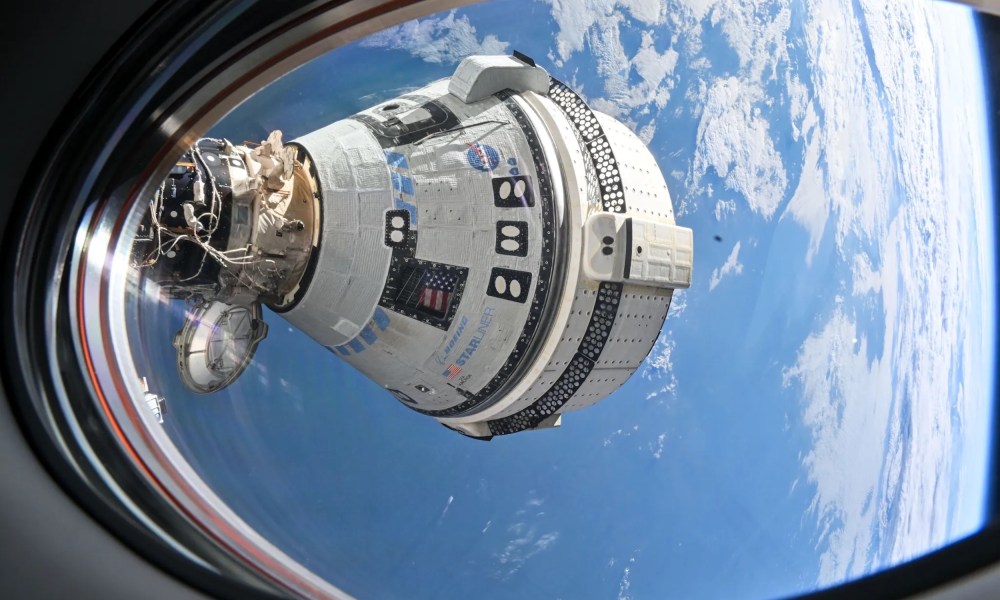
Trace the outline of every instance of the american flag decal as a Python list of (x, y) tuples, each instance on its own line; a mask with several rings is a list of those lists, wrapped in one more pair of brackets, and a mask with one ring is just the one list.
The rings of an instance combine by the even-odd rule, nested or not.
[(457, 375), (461, 373), (462, 368), (455, 364), (451, 364), (445, 371), (442, 375), (446, 376), (449, 379), (454, 379)]
[(414, 250), (412, 245), (404, 249), (398, 247), (394, 248), (389, 276), (383, 289), (380, 305), (431, 326), (447, 331), (461, 300), (469, 268), (438, 263), (402, 256), (402, 250)]
[(437, 312), (444, 312), (447, 304), (449, 293), (443, 290), (426, 287), (421, 291), (419, 303), (420, 305)]
[(436, 313), (445, 313), (448, 307), (451, 294), (457, 282), (457, 277), (453, 274), (441, 271), (430, 271), (424, 275), (419, 292), (418, 305)]

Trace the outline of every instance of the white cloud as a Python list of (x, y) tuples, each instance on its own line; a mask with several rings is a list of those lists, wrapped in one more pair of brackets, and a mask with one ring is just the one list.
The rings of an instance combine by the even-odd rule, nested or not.
[(678, 386), (672, 362), (672, 354), (676, 347), (676, 343), (672, 330), (667, 330), (661, 334), (641, 367), (640, 376), (649, 381), (660, 381), (659, 388), (646, 394), (646, 399), (651, 399), (665, 393), (671, 397), (676, 397)]
[(737, 241), (723, 265), (719, 268), (713, 270), (709, 283), (709, 291), (714, 290), (719, 284), (723, 278), (731, 274), (741, 274), (744, 266), (739, 261), (739, 255), (741, 243)]
[[(791, 99), (801, 105), (805, 86), (786, 74), (785, 67), (789, 64), (788, 35), (792, 13), (787, 0), (752, 0), (745, 2), (719, 2), (715, 0), (681, 0), (671, 4), (666, 17), (676, 32), (668, 52), (680, 47), (687, 54), (690, 70), (698, 74), (711, 66), (710, 60), (701, 54), (701, 37), (704, 23), (721, 31), (739, 59), (739, 69), (725, 77), (713, 79), (696, 76), (685, 89), (685, 105), (675, 110), (688, 110), (693, 117), (699, 118), (698, 145), (685, 182), (687, 194), (677, 200), (679, 207), (686, 211), (690, 197), (711, 195), (711, 188), (703, 183), (704, 176), (712, 169), (723, 179), (727, 188), (739, 193), (755, 213), (769, 219), (785, 197), (788, 183), (784, 164), (772, 138), (768, 118), (762, 114), (762, 109), (770, 109), (774, 99), (764, 92), (764, 85), (783, 76), (798, 94)], [(663, 81), (671, 92), (676, 82), (673, 77), (674, 61), (662, 54), (658, 62), (670, 67)], [(657, 110), (650, 111), (651, 118), (657, 118), (669, 95), (659, 105), (647, 95), (642, 107), (656, 106)], [(641, 125), (644, 121), (632, 111), (631, 118)], [(641, 54), (641, 49), (632, 60), (633, 67)], [(622, 113), (629, 107), (619, 102)]]
[(507, 531), (515, 536), (508, 541), (502, 550), (494, 555), (500, 567), (496, 574), (499, 578), (506, 580), (518, 572), (529, 559), (546, 550), (557, 542), (560, 534), (554, 530), (539, 535), (537, 526), (528, 524), (524, 522), (519, 522), (510, 526)]
[(450, 508), (455, 499), (453, 495), (449, 495), (449, 496), (440, 516), (438, 520), (439, 523), (444, 519)]
[(666, 435), (666, 433), (662, 433), (657, 436), (655, 443), (650, 443), (650, 449), (652, 454), (654, 458), (658, 460), (662, 457)]
[(643, 367), (641, 376), (649, 381), (654, 378), (661, 379), (669, 375), (673, 370), (672, 358), (672, 353), (675, 348), (676, 343), (669, 339), (670, 336), (662, 335), (650, 353)]
[[(737, 2), (719, 2), (713, 5), (709, 18), (712, 24), (720, 26), (730, 45), (739, 57), (741, 73), (749, 81), (768, 80), (776, 77), (778, 65), (782, 61), (787, 62), (787, 31), (790, 25), (791, 13), (787, 0), (782, 1), (766, 0), (752, 0)], [(773, 11), (774, 15), (764, 19), (760, 18), (762, 14)]]
[(652, 32), (642, 32), (642, 40), (640, 49), (631, 60), (631, 65), (642, 82), (638, 85), (633, 87), (627, 103), (631, 107), (640, 107), (651, 102), (658, 108), (663, 108), (669, 100), (672, 83), (666, 79), (674, 72), (680, 54), (671, 47), (659, 54), (654, 47), (654, 36)]
[(628, 11), (635, 19), (644, 24), (649, 25), (658, 25), (664, 22), (666, 10), (666, 3), (662, 0), (620, 0), (620, 5)]
[(674, 290), (666, 319), (671, 320), (680, 318), (686, 311), (688, 306), (688, 294), (683, 290)]
[(610, 446), (613, 442), (615, 437), (623, 434), (623, 430), (619, 428), (614, 432), (610, 435), (606, 437), (603, 441), (602, 445), (605, 447)]
[(638, 426), (634, 426), (632, 430), (625, 430), (620, 427), (606, 437), (604, 439), (602, 443), (603, 447), (607, 447), (613, 444), (617, 438), (629, 438), (638, 430)]
[(491, 33), (480, 39), (466, 16), (456, 18), (455, 11), (451, 11), (446, 17), (415, 20), (381, 31), (362, 40), (361, 46), (403, 50), (430, 63), (456, 63), (470, 54), (501, 54), (506, 52), (509, 45)]
[(584, 49), (584, 41), (588, 31), (600, 21), (612, 15), (616, 2), (612, 0), (604, 0), (581, 2), (574, 0), (551, 0), (551, 14), (557, 25), (558, 31), (556, 42), (556, 60), (559, 65), (568, 60), (575, 53)]
[[(804, 342), (795, 365), (785, 371), (785, 383), (801, 386), (804, 402), (802, 421), (812, 432), (813, 446), (803, 460), (809, 482), (817, 486), (811, 506), (822, 530), (818, 543), (825, 546), (821, 558), (819, 583), (827, 584), (864, 574), (881, 565), (894, 564), (942, 544), (947, 538), (949, 481), (953, 474), (952, 447), (956, 434), (951, 417), (953, 391), (949, 386), (958, 353), (956, 333), (939, 315), (926, 312), (926, 301), (949, 303), (954, 291), (935, 284), (933, 250), (913, 252), (905, 243), (905, 236), (920, 211), (907, 208), (901, 222), (893, 222), (887, 237), (894, 241), (883, 270), (886, 314), (883, 353), (869, 361), (869, 339), (839, 307), (828, 323)], [(876, 539), (883, 541), (881, 549), (872, 546)], [(954, 315), (955, 306), (943, 311)]]
[(629, 559), (629, 563), (624, 567), (622, 576), (620, 580), (617, 600), (629, 600), (633, 597), (629, 593), (631, 585), (631, 572), (635, 562), (635, 558), (634, 556)]
[(707, 70), (711, 69), (711, 61), (706, 57), (702, 56), (694, 60), (689, 64), (689, 68), (693, 70)]
[(698, 22), (705, 18), (709, 13), (719, 2), (719, 0), (684, 0), (680, 3), (679, 10), (691, 21)]
[(703, 177), (711, 167), (724, 182), (727, 188), (740, 193), (751, 210), (766, 218), (770, 218), (783, 198), (787, 185), (787, 176), (779, 154), (770, 135), (770, 123), (762, 115), (758, 103), (764, 96), (759, 86), (733, 76), (717, 80), (708, 88), (703, 111), (697, 133), (697, 145), (692, 165), (692, 187), (699, 188)]
[(854, 296), (859, 296), (871, 293), (877, 293), (881, 291), (881, 273), (874, 271), (870, 258), (865, 254), (858, 254), (854, 256), (852, 274), (852, 292)]
[[(804, 115), (799, 127), (806, 145), (801, 177), (785, 212), (807, 228), (811, 241), (806, 260), (811, 262), (830, 218), (835, 218), (835, 238), (838, 245), (851, 234), (870, 240), (883, 228), (888, 217), (887, 196), (893, 192), (894, 158), (913, 142), (918, 148), (929, 141), (917, 142), (926, 132), (925, 121), (929, 114), (915, 114), (912, 106), (900, 107), (898, 112), (908, 117), (911, 123), (890, 123), (880, 97), (880, 85), (870, 64), (864, 38), (852, 11), (833, 0), (813, 0), (807, 15), (806, 53), (813, 67), (813, 97), (802, 112), (801, 106), (795, 109)], [(871, 43), (878, 46), (872, 54), (883, 54), (916, 69), (926, 68), (921, 63), (933, 64), (933, 57), (900, 56), (899, 49), (918, 52), (909, 41), (884, 46), (875, 32), (869, 32)], [(886, 88), (905, 85), (905, 81), (884, 80)], [(788, 80), (790, 95), (799, 93), (795, 80)], [(928, 96), (919, 89), (910, 92), (920, 97)], [(893, 130), (899, 136), (893, 145), (890, 134)], [(909, 12), (912, 7), (903, 2), (898, 4)], [(903, 131), (908, 127), (916, 127), (914, 132)]]
[[(594, 108), (631, 122), (634, 130), (639, 127), (631, 120), (642, 117), (646, 128), (656, 122), (651, 117), (653, 110), (662, 109), (669, 101), (674, 82), (670, 77), (676, 66), (679, 55), (672, 47), (661, 53), (656, 50), (654, 31), (643, 31), (641, 37), (641, 46), (634, 56), (630, 57), (626, 54), (620, 35), (625, 19), (621, 13), (614, 13), (602, 19), (587, 33), (587, 42), (592, 54), (597, 60), (597, 70), (603, 84), (603, 96), (595, 96), (589, 100)], [(638, 83), (629, 78), (634, 70)]]
[[(852, 268), (851, 297), (843, 300), (827, 323), (804, 341), (794, 365), (785, 371), (785, 384), (800, 387), (804, 398), (802, 421), (812, 433), (813, 446), (803, 459), (808, 482), (816, 487), (811, 507), (820, 527), (820, 585), (842, 581), (932, 550), (961, 531), (950, 525), (965, 476), (955, 446), (967, 437), (966, 421), (953, 418), (955, 409), (982, 415), (980, 407), (963, 407), (969, 345), (977, 292), (969, 286), (974, 274), (966, 247), (973, 206), (986, 206), (975, 146), (949, 133), (976, 129), (969, 112), (960, 108), (974, 96), (960, 76), (962, 60), (936, 52), (932, 39), (963, 35), (944, 31), (936, 6), (920, 3), (862, 4), (864, 21), (831, 1), (815, 0), (807, 16), (807, 49), (817, 69), (811, 83), (817, 89), (805, 112), (803, 134), (807, 142), (804, 174), (787, 212), (810, 232), (813, 254), (830, 219), (834, 219), (834, 243), (841, 256)], [(880, 354), (849, 311), (852, 302), (863, 306), (870, 295), (882, 296), (884, 328)], [(947, 90), (955, 102), (947, 104), (926, 89)], [(874, 244), (869, 256), (855, 252)], [(867, 41), (859, 27), (867, 27)]]
[(872, 529), (877, 503), (871, 501), (881, 476), (883, 457), (883, 442), (890, 415), (889, 402), (863, 402), (864, 398), (891, 399), (892, 382), (890, 369), (877, 359), (870, 367), (867, 360), (867, 342), (863, 340), (856, 352), (852, 341), (859, 335), (855, 324), (838, 311), (822, 330), (805, 340), (794, 367), (785, 370), (785, 385), (797, 384), (801, 387), (805, 405), (801, 420), (812, 432), (813, 445), (803, 460), (809, 482), (817, 486), (810, 509), (817, 519), (822, 533), (817, 543), (827, 545), (820, 562), (820, 582), (826, 584), (864, 572), (874, 533)]
[(736, 210), (736, 201), (731, 199), (729, 200), (718, 200), (715, 205), (714, 214), (716, 220), (721, 222), (727, 215), (734, 214)]
[[(976, 418), (950, 420), (948, 398), (979, 416), (987, 409), (969, 399), (986, 397), (949, 384), (964, 378), (953, 357), (976, 355), (964, 330), (972, 301), (966, 285), (970, 271), (970, 228), (988, 240), (990, 217), (955, 214), (954, 206), (976, 196), (984, 174), (968, 150), (982, 146), (981, 127), (951, 107), (982, 96), (968, 86), (977, 78), (965, 65), (977, 65), (976, 47), (951, 62), (933, 48), (958, 48), (955, 32), (937, 28), (939, 7), (928, 3), (862, 1), (853, 5), (836, 0), (805, 0), (804, 53), (811, 74), (803, 77), (790, 60), (787, 35), (792, 19), (787, 0), (735, 2), (680, 0), (666, 10), (653, 2), (625, 3), (608, 0), (551, 0), (558, 29), (553, 58), (564, 64), (587, 46), (596, 54), (603, 88), (587, 92), (594, 107), (619, 117), (650, 140), (672, 94), (684, 94), (669, 116), (698, 119), (697, 146), (686, 173), (671, 173), (683, 179), (689, 194), (675, 199), (677, 214), (685, 214), (712, 193), (705, 176), (712, 171), (762, 219), (771, 219), (789, 196), (780, 218), (804, 227), (810, 238), (804, 260), (811, 263), (827, 231), (853, 277), (841, 284), (844, 297), (829, 320), (803, 342), (794, 365), (785, 370), (785, 383), (803, 391), (802, 422), (811, 430), (814, 446), (803, 458), (807, 475), (789, 486), (790, 492), (815, 487), (812, 509), (820, 526), (821, 584), (837, 581), (927, 550), (947, 538), (946, 498), (958, 468), (952, 443)], [(791, 124), (791, 140), (804, 145), (800, 176), (792, 188), (772, 132), (769, 111), (786, 107)], [(719, 79), (705, 77), (711, 61), (700, 53), (703, 22), (721, 31), (737, 55), (739, 68)], [(673, 335), (666, 331), (639, 373), (667, 383), (648, 397), (677, 392), (672, 363)], [(852, 313), (855, 306), (884, 306), (884, 336), (868, 336), (867, 323)], [(709, 289), (741, 269), (738, 243), (723, 266), (713, 271)], [(677, 91), (677, 49), (697, 76)], [(642, 33), (639, 51), (630, 56), (621, 37), (626, 28)], [(714, 203), (714, 216), (719, 221), (736, 210), (732, 199)], [(657, 19), (678, 33), (668, 40), (658, 38), (664, 30), (643, 27)], [(763, 90), (782, 86), (787, 98), (774, 98)], [(624, 571), (621, 595), (628, 595), (630, 569)], [(619, 430), (604, 443), (628, 435)], [(716, 187), (718, 196), (736, 197)]]
[[(511, 537), (504, 543), (503, 548), (493, 554), (497, 567), (493, 577), (503, 580), (507, 580), (521, 569), (527, 561), (556, 544), (560, 536), (558, 531), (547, 531), (542, 534), (541, 519), (546, 513), (535, 510), (544, 503), (544, 499), (539, 497), (535, 490), (529, 490), (524, 503), (514, 514), (516, 520), (505, 529)], [(535, 522), (524, 520), (529, 513), (534, 516)], [(491, 520), (481, 532), (485, 533), (493, 521)]]
[(802, 127), (805, 123), (805, 119), (807, 115), (807, 110), (809, 106), (809, 94), (807, 86), (796, 76), (790, 73), (786, 73), (785, 84), (788, 96), (788, 107), (792, 125), (792, 136), (794, 140), (799, 141), (803, 134)]
[[(670, 42), (662, 52), (657, 49), (657, 35), (662, 34), (662, 28), (649, 26), (661, 25), (667, 17), (666, 5), (658, 0), (586, 0), (582, 1), (550, 0), (552, 16), (557, 26), (555, 46), (549, 57), (557, 66), (562, 66), (586, 46), (589, 55), (596, 59), (597, 73), (602, 83), (601, 90), (588, 90), (584, 95), (592, 108), (616, 117), (635, 131), (646, 144), (655, 136), (658, 111), (667, 105), (676, 82), (673, 75), (680, 54)], [(621, 39), (622, 30), (641, 27), (640, 48), (631, 56), (627, 54)]]
[(663, 3), (658, 0), (548, 0), (552, 7), (551, 14), (557, 25), (556, 50), (557, 59), (562, 62), (566, 61), (575, 53), (583, 50), (587, 33), (594, 28), (606, 29), (609, 21), (614, 19), (625, 10), (631, 14), (633, 18), (647, 25), (656, 25), (663, 21), (665, 10)]
[(656, 129), (656, 123), (650, 122), (634, 133), (638, 135), (637, 136), (644, 144), (648, 145), (651, 141), (655, 135)]

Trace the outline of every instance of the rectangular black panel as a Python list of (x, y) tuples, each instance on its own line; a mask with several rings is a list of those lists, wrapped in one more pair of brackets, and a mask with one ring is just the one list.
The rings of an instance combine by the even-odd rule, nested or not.
[[(368, 126), (383, 148), (395, 147), (417, 142), (434, 134), (452, 129), (460, 124), (458, 119), (445, 105), (432, 100), (419, 105), (393, 103), (382, 105), (375, 114), (382, 118), (377, 118), (370, 114), (358, 114), (350, 117)], [(418, 108), (424, 109), (428, 116), (420, 120), (404, 123), (397, 115), (410, 112)]]
[(390, 210), (385, 212), (385, 227), (384, 242), (386, 246), (397, 248), (402, 248), (407, 246), (410, 232), (410, 213), (406, 210)]
[(505, 208), (533, 207), (535, 202), (531, 188), (531, 181), (529, 177), (524, 175), (509, 175), (511, 176), (495, 177), (492, 180), (493, 193), (495, 206)]
[(529, 290), (532, 278), (532, 273), (503, 268), (493, 267), (488, 286), (487, 295), (519, 303), (525, 303), (529, 297)]
[(632, 252), (632, 245), (633, 229), (632, 218), (627, 218), (625, 221), (625, 253), (626, 251), (624, 269), (623, 275), (627, 280), (631, 274)]
[(528, 251), (528, 223), (523, 221), (498, 221), (496, 224), (496, 243), (495, 250), (497, 254), (525, 257)]
[(400, 250), (394, 250), (387, 279), (379, 305), (401, 314), (413, 318), (441, 329), (447, 330), (458, 308), (468, 274), (468, 268), (420, 260), (396, 255)]

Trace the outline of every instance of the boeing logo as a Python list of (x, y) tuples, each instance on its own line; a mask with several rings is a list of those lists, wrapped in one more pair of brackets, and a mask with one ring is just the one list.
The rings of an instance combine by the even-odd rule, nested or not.
[(445, 364), (447, 357), (449, 356), (456, 345), (458, 340), (463, 333), (465, 328), (468, 323), (468, 317), (463, 315), (458, 324), (454, 333), (446, 344), (441, 352), (435, 355), (436, 361), (441, 365)]
[[(479, 324), (472, 337), (451, 367), (462, 367), (468, 362), (478, 349), (482, 340), (488, 331), (491, 323), (495, 314), (495, 308), (490, 307), (486, 307), (481, 316)], [(442, 375), (449, 378), (453, 371), (446, 371)], [(457, 335), (448, 343), (453, 346), (453, 342)], [(459, 324), (464, 328), (465, 323), (463, 318), (463, 322)], [(447, 345), (445, 351), (449, 350)]]

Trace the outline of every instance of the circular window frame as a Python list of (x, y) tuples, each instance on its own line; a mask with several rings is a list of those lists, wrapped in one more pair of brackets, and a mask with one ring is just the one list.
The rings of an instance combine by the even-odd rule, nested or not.
[(4, 350), (3, 373), (17, 418), (38, 455), (71, 497), (139, 554), (206, 592), (223, 597), (337, 597), (344, 594), (287, 557), (275, 561), (277, 550), (248, 527), (235, 527), (218, 513), (228, 508), (205, 500), (204, 492), (186, 487), (171, 464), (158, 460), (154, 445), (146, 444), (137, 412), (123, 420), (120, 408), (134, 408), (135, 382), (124, 382), (107, 329), (108, 283), (105, 254), (123, 230), (125, 218), (151, 181), (160, 180), (183, 150), (234, 107), (273, 80), (313, 58), (374, 31), (463, 3), (446, 1), (392, 0), (334, 2), (198, 2), (186, 0), (150, 9), (112, 48), (73, 96), (42, 145), (24, 180), (8, 221), (22, 224), (18, 231), (4, 231), (5, 272), (14, 292), (4, 299), (5, 326), (12, 342)]
[[(21, 188), (9, 223), (25, 224), (16, 234), (6, 227), (4, 273), (13, 284), (14, 294), (5, 300), (3, 316), (11, 345), (4, 349), (3, 375), (21, 423), (46, 463), (66, 489), (95, 517), (139, 552), (172, 573), (215, 595), (234, 597), (270, 596), (312, 592), (232, 555), (232, 548), (206, 534), (191, 515), (180, 514), (128, 449), (129, 442), (114, 432), (115, 422), (91, 400), (103, 393), (94, 382), (102, 375), (93, 355), (88, 359), (78, 324), (88, 319), (71, 294), (73, 257), (96, 240), (114, 237), (118, 231), (100, 226), (102, 214), (123, 213), (149, 181), (156, 181), (191, 142), (238, 103), (275, 78), (314, 57), (375, 30), (466, 2), (410, 1), (252, 3), (209, 3), (184, 0), (148, 12), (115, 47), (79, 90), (45, 142)], [(1000, 530), (994, 520), (977, 534), (898, 567), (807, 596), (811, 598), (901, 597), (927, 590), (995, 563), (1000, 559)], [(81, 222), (93, 224), (88, 235), (76, 235)], [(91, 365), (89, 374), (80, 369), (80, 360)], [(993, 475), (999, 466), (994, 448)], [(120, 386), (113, 393), (128, 394)]]

